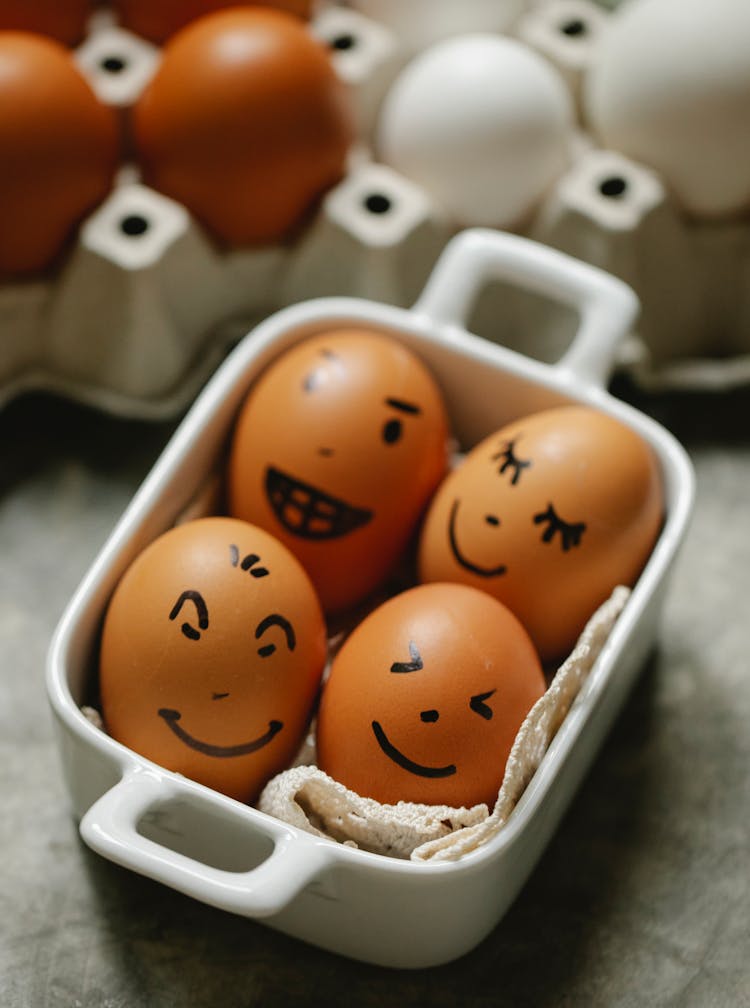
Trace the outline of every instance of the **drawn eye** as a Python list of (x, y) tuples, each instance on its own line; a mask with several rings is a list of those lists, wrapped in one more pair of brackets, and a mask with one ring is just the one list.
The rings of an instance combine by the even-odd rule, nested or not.
[(516, 485), (519, 481), (522, 470), (529, 468), (532, 464), (531, 460), (520, 460), (515, 454), (515, 448), (516, 440), (511, 441), (507, 441), (496, 454), (491, 457), (493, 461), (499, 461), (500, 463), (498, 470), (499, 475), (503, 475), (507, 470), (511, 469), (511, 485)]
[[(278, 626), (283, 630), (289, 651), (294, 651), (296, 644), (296, 636), (293, 628), (290, 622), (284, 617), (278, 614), (271, 614), (263, 619), (258, 625), (255, 631), (255, 636), (256, 640), (260, 639), (265, 632), (273, 626)], [(259, 656), (264, 658), (273, 654), (277, 649), (275, 643), (269, 643), (258, 648), (258, 652)]]
[(188, 639), (199, 640), (201, 635), (200, 630), (206, 630), (209, 626), (208, 611), (204, 599), (198, 591), (188, 590), (182, 592), (169, 614), (169, 620), (175, 620), (186, 601), (193, 602), (197, 611), (199, 631), (187, 622), (182, 623), (180, 630)]
[(382, 431), (382, 437), (385, 443), (390, 444), (394, 444), (401, 438), (403, 426), (399, 419), (391, 419), (384, 424)]
[(535, 524), (547, 523), (547, 528), (543, 531), (542, 541), (546, 543), (553, 541), (555, 534), (559, 533), (562, 550), (566, 552), (572, 547), (580, 546), (581, 538), (586, 528), (586, 524), (582, 522), (578, 523), (567, 523), (559, 517), (550, 503), (545, 511), (532, 516)]
[(487, 692), (473, 696), (470, 701), (469, 705), (472, 710), (486, 720), (492, 719), (494, 712), (485, 701), (491, 697), (496, 692), (496, 688)]

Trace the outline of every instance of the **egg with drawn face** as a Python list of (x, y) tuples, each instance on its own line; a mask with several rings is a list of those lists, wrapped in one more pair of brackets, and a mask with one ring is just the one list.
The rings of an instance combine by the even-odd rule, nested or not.
[(374, 331), (341, 328), (313, 336), (280, 356), (255, 383), (240, 413), (233, 440), (229, 468), (229, 501), (232, 514), (261, 526), (279, 538), (302, 562), (328, 611), (341, 611), (361, 601), (384, 581), (403, 552), (429, 500), (446, 471), (448, 423), (439, 387), (417, 356), (395, 339)]
[(560, 659), (570, 651), (589, 617), (618, 584), (633, 585), (648, 558), (662, 524), (663, 504), (661, 482), (656, 461), (643, 439), (620, 421), (588, 407), (571, 406), (552, 409), (517, 420), (483, 440), (444, 482), (432, 503), (422, 531), (419, 549), (420, 581), (457, 581), (483, 589), (508, 606), (525, 626), (545, 662)]
[(545, 688), (540, 662), (524, 628), (506, 607), (478, 589), (456, 584), (422, 585), (393, 597), (371, 613), (350, 635), (335, 658), (323, 692), (317, 726), (317, 755), (319, 768), (358, 794), (389, 804), (404, 801), (458, 807), (484, 803), (493, 806), (504, 775), (506, 761), (522, 721)]
[(100, 681), (103, 716), (107, 730), (118, 741), (152, 761), (236, 799), (250, 802), (268, 779), (292, 761), (304, 735), (325, 662), (326, 636), (320, 606), (309, 580), (295, 558), (267, 533), (238, 520), (214, 517), (192, 521), (167, 531), (138, 556), (115, 589), (105, 617), (100, 656)]

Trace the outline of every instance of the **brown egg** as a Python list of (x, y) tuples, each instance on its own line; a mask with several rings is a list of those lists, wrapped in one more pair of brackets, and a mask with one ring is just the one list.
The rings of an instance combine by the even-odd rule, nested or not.
[(282, 12), (257, 8), (234, 8), (201, 18), (174, 36), (164, 50), (162, 64), (134, 109), (133, 126), (138, 154), (147, 183), (184, 204), (219, 238), (232, 245), (271, 243), (282, 239), (302, 220), (315, 200), (343, 176), (352, 130), (347, 96), (332, 68), (328, 53), (297, 18)]
[(457, 581), (483, 589), (508, 606), (525, 626), (545, 662), (568, 654), (589, 617), (618, 584), (632, 585), (646, 562), (661, 527), (663, 504), (658, 466), (647, 444), (627, 426), (591, 408), (570, 406), (546, 411), (516, 421), (481, 442), (441, 487), (433, 500), (420, 538), (419, 567), (421, 581)]
[(240, 414), (232, 445), (229, 469), (230, 512), (271, 531), (293, 551), (306, 568), (327, 611), (337, 611), (355, 605), (382, 583), (400, 557), (429, 499), (444, 474), (447, 461), (447, 420), (439, 388), (425, 367), (411, 351), (391, 337), (361, 329), (343, 329), (322, 333), (297, 345), (275, 361), (253, 386)]
[(115, 0), (113, 5), (121, 24), (126, 28), (158, 44), (162, 44), (177, 31), (193, 21), (207, 14), (230, 7), (245, 6), (260, 6), (278, 9), (305, 19), (311, 15), (312, 0), (260, 0), (255, 4), (238, 4), (236, 0), (146, 0)]
[(53, 262), (77, 222), (103, 199), (112, 185), (118, 154), (118, 133), (114, 112), (100, 103), (74, 63), (70, 53), (59, 44), (41, 36), (19, 32), (0, 32), (0, 271), (0, 275), (20, 275), (43, 270)]
[(484, 803), (493, 807), (514, 739), (527, 713), (546, 689), (540, 663), (526, 631), (508, 609), (485, 593), (461, 584), (422, 585), (390, 599), (366, 618), (349, 637), (334, 660), (323, 694), (317, 728), (318, 765), (329, 775), (361, 795), (392, 805), (400, 800), (458, 807)]
[(26, 31), (51, 36), (69, 47), (78, 43), (84, 35), (92, 7), (91, 0), (22, 0), (0, 0), (0, 30)]
[(153, 542), (133, 563), (116, 588), (106, 614), (100, 655), (100, 679), (103, 714), (107, 729), (115, 739), (154, 762), (241, 801), (251, 801), (267, 780), (291, 761), (302, 741), (326, 658), (325, 628), (318, 601), (306, 574), (288, 551), (268, 534), (241, 521), (225, 518), (205, 518), (175, 527)]

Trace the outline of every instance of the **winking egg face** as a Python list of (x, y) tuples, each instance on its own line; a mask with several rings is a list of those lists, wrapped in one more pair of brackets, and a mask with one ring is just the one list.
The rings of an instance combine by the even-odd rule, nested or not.
[(231, 513), (272, 532), (297, 556), (309, 574), (327, 611), (339, 611), (360, 602), (384, 580), (404, 549), (428, 501), (446, 470), (448, 426), (440, 391), (424, 365), (410, 350), (389, 336), (361, 329), (340, 329), (316, 335), (286, 352), (261, 376), (251, 390), (238, 419), (229, 463), (229, 500)]
[(235, 519), (205, 518), (176, 527), (155, 540), (132, 564), (115, 590), (106, 615), (100, 655), (100, 679), (103, 714), (107, 730), (117, 740), (156, 763), (240, 800), (250, 801), (268, 779), (291, 761), (301, 742), (320, 681), (326, 654), (325, 630), (320, 607), (311, 584), (296, 559), (267, 533)]
[(523, 623), (545, 662), (559, 659), (570, 651), (589, 617), (618, 584), (632, 585), (646, 562), (661, 526), (663, 510), (662, 489), (656, 461), (646, 443), (624, 424), (592, 408), (572, 406), (548, 410), (516, 421), (482, 441), (442, 485), (432, 503), (422, 531), (419, 549), (420, 581), (455, 581), (479, 587), (507, 605)]
[(402, 801), (458, 807), (484, 803), (492, 808), (504, 775), (506, 761), (522, 721), (545, 688), (540, 662), (525, 630), (509, 610), (485, 593), (457, 583), (422, 585), (390, 598), (357, 626), (334, 659), (323, 693), (317, 726), (317, 764), (331, 777), (363, 796), (391, 804)]

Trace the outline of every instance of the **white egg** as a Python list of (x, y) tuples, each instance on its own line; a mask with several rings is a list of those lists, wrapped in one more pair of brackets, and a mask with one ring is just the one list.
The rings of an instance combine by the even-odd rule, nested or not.
[(420, 184), (457, 225), (517, 226), (535, 206), (544, 192), (567, 166), (573, 119), (572, 101), (561, 76), (545, 59), (514, 39), (485, 34), (463, 36), (436, 44), (409, 63), (385, 97), (378, 126), (377, 147), (380, 158), (407, 177)]
[(657, 170), (685, 210), (698, 217), (713, 218), (739, 213), (750, 204), (750, 0), (633, 0), (615, 14), (595, 56), (585, 84), (585, 104), (589, 121), (603, 143)]
[(528, 5), (528, 0), (351, 0), (349, 5), (364, 15), (387, 26), (397, 34), (402, 44), (411, 49), (421, 48), (443, 38), (468, 32), (503, 32), (508, 30), (520, 14), (524, 13)]

